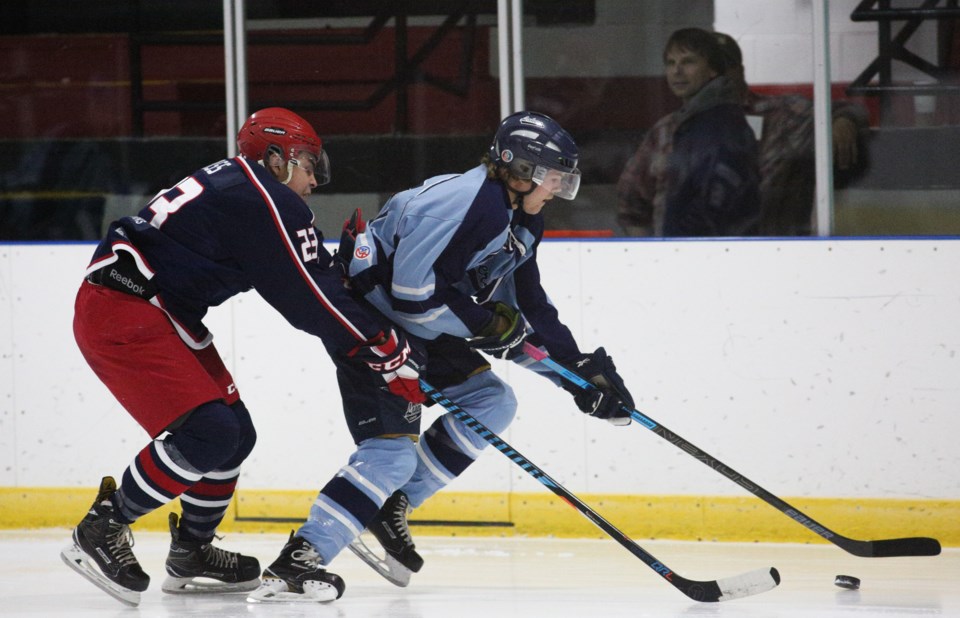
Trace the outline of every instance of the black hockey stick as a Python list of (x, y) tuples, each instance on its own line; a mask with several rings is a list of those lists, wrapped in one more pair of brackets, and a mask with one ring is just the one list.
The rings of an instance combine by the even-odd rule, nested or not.
[[(818, 535), (854, 555), (861, 557), (925, 556), (939, 555), (941, 551), (940, 543), (935, 539), (927, 537), (916, 537), (865, 541), (848, 538), (833, 531), (766, 490), (667, 428), (636, 410), (623, 406), (624, 410), (629, 412), (632, 419), (734, 482)], [(567, 380), (583, 389), (591, 389), (596, 387), (552, 359), (545, 352), (525, 341), (523, 350), (527, 355), (543, 364)]]
[(718, 602), (757, 594), (774, 588), (780, 583), (779, 572), (774, 568), (756, 570), (737, 576), (712, 581), (697, 581), (684, 578), (663, 564), (598, 514), (455, 403), (421, 379), (420, 383), (424, 392), (470, 429), (479, 435), (555, 494), (576, 509), (598, 527), (628, 550), (676, 588), (695, 601), (706, 602)]

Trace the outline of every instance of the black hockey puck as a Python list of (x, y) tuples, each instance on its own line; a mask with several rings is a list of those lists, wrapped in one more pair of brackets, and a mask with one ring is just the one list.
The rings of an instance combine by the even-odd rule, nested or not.
[(850, 590), (857, 590), (860, 586), (860, 579), (847, 575), (836, 575), (834, 583), (838, 587)]

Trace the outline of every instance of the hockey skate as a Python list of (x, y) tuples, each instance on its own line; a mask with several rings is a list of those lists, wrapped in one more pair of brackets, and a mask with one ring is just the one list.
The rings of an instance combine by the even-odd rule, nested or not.
[(281, 551), (279, 556), (263, 573), (261, 586), (247, 597), (248, 602), (331, 602), (341, 597), (345, 589), (345, 584), (339, 576), (324, 569), (320, 556), (309, 542), (291, 532), (289, 539)]
[(136, 607), (140, 601), (140, 593), (148, 588), (150, 578), (142, 569), (132, 551), (133, 539), (129, 526), (113, 519), (115, 511), (110, 499), (117, 489), (115, 480), (108, 476), (102, 479), (98, 494), (88, 513), (73, 531), (73, 544), (63, 549), (60, 554), (65, 563), (94, 584), (124, 604)]
[(169, 522), (172, 539), (166, 563), (166, 571), (168, 575), (162, 585), (162, 591), (169, 593), (221, 593), (244, 592), (256, 589), (260, 584), (260, 565), (256, 558), (224, 550), (207, 543), (182, 539), (178, 524), (178, 516), (174, 513), (170, 513)]
[(424, 561), (416, 551), (407, 522), (407, 516), (410, 509), (408, 498), (403, 492), (398, 490), (387, 500), (372, 521), (368, 523), (367, 529), (377, 540), (386, 554), (382, 558), (369, 548), (359, 536), (348, 547), (358, 557), (390, 582), (400, 587), (406, 587), (409, 583), (412, 573), (417, 572), (422, 568)]

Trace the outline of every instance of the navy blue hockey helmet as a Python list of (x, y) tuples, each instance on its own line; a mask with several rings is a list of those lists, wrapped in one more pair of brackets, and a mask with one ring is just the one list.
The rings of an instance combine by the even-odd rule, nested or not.
[(579, 153), (577, 146), (572, 137), (555, 120), (541, 113), (529, 111), (522, 111), (510, 115), (501, 122), (489, 151), (491, 162), (500, 167), (506, 167), (512, 175), (523, 180), (531, 180), (539, 185), (549, 182), (557, 196), (569, 200), (575, 198), (580, 184), (580, 172), (577, 168)]

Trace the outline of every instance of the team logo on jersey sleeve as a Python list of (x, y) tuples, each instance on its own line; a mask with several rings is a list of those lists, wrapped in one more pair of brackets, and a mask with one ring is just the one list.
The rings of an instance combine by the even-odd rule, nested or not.
[(354, 257), (358, 259), (365, 259), (369, 257), (371, 253), (370, 247), (366, 245), (362, 245), (355, 248)]

